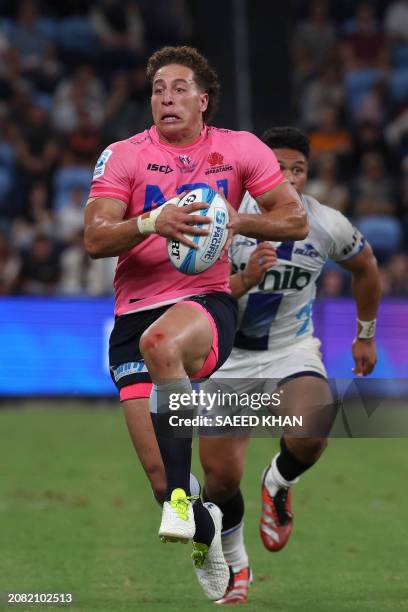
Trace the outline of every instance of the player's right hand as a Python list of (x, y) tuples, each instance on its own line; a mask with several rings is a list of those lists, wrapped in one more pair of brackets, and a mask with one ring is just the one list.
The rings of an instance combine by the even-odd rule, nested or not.
[(174, 204), (169, 203), (164, 206), (163, 210), (157, 218), (155, 228), (157, 234), (166, 238), (173, 238), (190, 247), (198, 248), (185, 234), (196, 235), (206, 235), (210, 232), (204, 227), (198, 227), (198, 225), (211, 224), (214, 219), (198, 215), (190, 214), (209, 207), (209, 205), (203, 202), (194, 202), (183, 207), (179, 207)]
[(248, 261), (248, 263), (245, 269), (245, 282), (250, 286), (254, 286), (260, 283), (264, 278), (266, 271), (271, 267), (276, 264), (277, 261), (276, 248), (268, 242), (261, 242), (252, 253)]

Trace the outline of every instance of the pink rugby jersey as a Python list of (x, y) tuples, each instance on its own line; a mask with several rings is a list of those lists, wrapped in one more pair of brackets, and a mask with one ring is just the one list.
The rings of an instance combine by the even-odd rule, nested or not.
[[(126, 207), (124, 219), (134, 217), (159, 206), (176, 194), (207, 185), (222, 193), (233, 207), (237, 210), (246, 189), (254, 198), (272, 189), (283, 180), (277, 160), (273, 152), (253, 134), (205, 126), (197, 140), (188, 146), (173, 146), (160, 140), (155, 125), (147, 130), (128, 139), (111, 144), (101, 155), (96, 165), (89, 198), (102, 197), (120, 199)], [(115, 314), (119, 315), (158, 307), (176, 302), (193, 295), (215, 292), (229, 292), (229, 264), (226, 254), (206, 271), (194, 276), (186, 275), (175, 269), (168, 258), (166, 239), (154, 234), (119, 257), (114, 283), (115, 293)]]

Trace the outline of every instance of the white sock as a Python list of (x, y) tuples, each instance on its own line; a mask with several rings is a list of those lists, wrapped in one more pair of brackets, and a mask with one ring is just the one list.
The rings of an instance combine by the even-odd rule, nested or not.
[(275, 496), (279, 489), (284, 488), (288, 488), (295, 484), (299, 481), (299, 477), (291, 481), (287, 481), (280, 473), (277, 466), (276, 461), (280, 453), (278, 453), (272, 460), (269, 470), (265, 479), (265, 484), (271, 497)]
[(233, 571), (236, 572), (243, 568), (248, 566), (248, 557), (244, 543), (244, 523), (243, 520), (240, 524), (221, 533), (222, 541), (222, 547), (225, 559), (228, 565), (232, 567)]

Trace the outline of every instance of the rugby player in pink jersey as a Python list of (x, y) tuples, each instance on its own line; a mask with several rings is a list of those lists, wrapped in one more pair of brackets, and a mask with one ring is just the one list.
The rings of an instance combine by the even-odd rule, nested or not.
[[(166, 238), (175, 238), (188, 245), (194, 245), (184, 234), (203, 235), (207, 230), (194, 224), (212, 221), (192, 213), (206, 207), (205, 203), (192, 203), (180, 209), (174, 205), (174, 197), (204, 184), (221, 192), (229, 203), (230, 232), (268, 240), (303, 239), (308, 233), (307, 219), (296, 191), (283, 178), (273, 152), (251, 133), (212, 128), (206, 124), (216, 107), (219, 91), (218, 77), (205, 60), (195, 49), (187, 47), (164, 47), (149, 58), (146, 74), (152, 85), (151, 105), (154, 125), (141, 133), (111, 145), (102, 153), (97, 163), (85, 215), (85, 247), (92, 258), (119, 256), (115, 279), (115, 325), (111, 335), (109, 353), (111, 374), (119, 392), (131, 438), (157, 499), (163, 502), (163, 514), (159, 534), (163, 541), (193, 541), (193, 559), (198, 579), (208, 597), (215, 600), (224, 594), (230, 574), (221, 547), (221, 513), (216, 505), (191, 498), (190, 479), (192, 428), (174, 431), (168, 424), (169, 398), (192, 392), (190, 379), (207, 377), (225, 361), (231, 351), (236, 325), (236, 301), (230, 296), (228, 263), (226, 253), (210, 269), (196, 276), (183, 275), (172, 266), (167, 255)], [(265, 214), (238, 214), (236, 210), (246, 190), (254, 197)], [(192, 405), (178, 411), (178, 416), (192, 416)]]

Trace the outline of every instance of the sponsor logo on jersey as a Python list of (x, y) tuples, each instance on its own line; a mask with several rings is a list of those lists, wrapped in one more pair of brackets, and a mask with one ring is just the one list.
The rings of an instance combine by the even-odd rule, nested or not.
[(147, 166), (147, 170), (149, 170), (155, 172), (159, 172), (167, 174), (173, 172), (173, 170), (170, 166), (166, 165), (162, 165), (154, 163), (149, 163)]
[(135, 362), (129, 362), (122, 364), (116, 368), (112, 368), (112, 371), (115, 382), (117, 382), (125, 376), (137, 373), (147, 372), (147, 369), (143, 360)]
[(352, 240), (350, 244), (345, 247), (342, 251), (343, 256), (347, 257), (346, 256), (353, 252), (356, 246), (357, 242), (359, 242), (359, 245), (358, 252), (361, 251), (364, 245), (364, 239), (363, 237), (357, 228), (354, 228), (354, 230)]
[(205, 175), (214, 174), (233, 170), (233, 167), (229, 164), (225, 164), (223, 155), (218, 152), (211, 152), (208, 157), (207, 160), (211, 167), (205, 171)]
[(263, 280), (259, 285), (259, 289), (263, 291), (280, 291), (288, 289), (292, 289), (298, 291), (302, 290), (310, 283), (312, 276), (310, 272), (299, 267), (286, 265), (282, 271), (275, 269), (271, 269), (267, 271)]
[(102, 152), (96, 163), (93, 175), (93, 179), (103, 176), (106, 166), (108, 160), (112, 154), (113, 150), (107, 149), (106, 150)]
[(299, 247), (295, 249), (294, 253), (297, 254), (310, 257), (315, 258), (320, 256), (320, 254), (311, 243), (305, 243), (303, 247)]
[(177, 165), (181, 173), (190, 173), (194, 171), (197, 166), (197, 164), (192, 162), (191, 156), (184, 154), (177, 156), (176, 161)]

